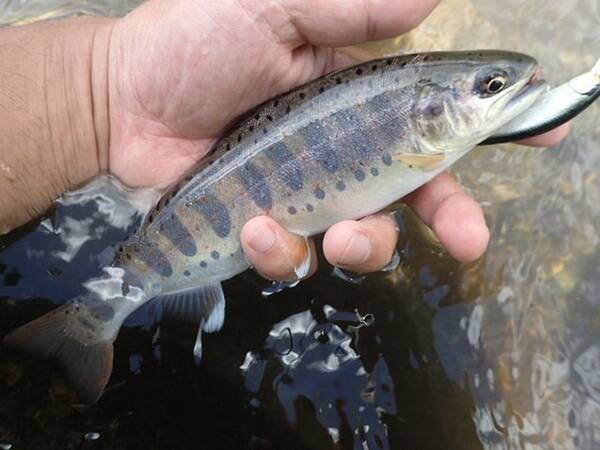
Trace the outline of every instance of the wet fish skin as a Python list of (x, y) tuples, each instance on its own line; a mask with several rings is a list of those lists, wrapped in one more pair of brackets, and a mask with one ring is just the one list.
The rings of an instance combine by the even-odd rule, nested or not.
[[(316, 80), (259, 106), (229, 132), (186, 177), (160, 200), (134, 237), (124, 243), (105, 276), (88, 282), (89, 296), (74, 301), (18, 329), (5, 338), (4, 343), (40, 356), (57, 358), (73, 383), (85, 378), (87, 385), (77, 384), (85, 402), (93, 402), (100, 396), (109, 376), (113, 342), (124, 319), (146, 301), (162, 295), (165, 312), (180, 318), (192, 318), (200, 324), (194, 352), (200, 358), (202, 331), (215, 331), (222, 325), (224, 300), (219, 283), (249, 268), (239, 241), (240, 230), (250, 218), (266, 213), (290, 231), (306, 237), (319, 233), (339, 220), (357, 218), (374, 213), (428, 181), (533, 102), (538, 90), (528, 84), (538, 64), (528, 56), (509, 52), (483, 51), (403, 56), (368, 62)], [(485, 91), (486, 82), (500, 72), (507, 83), (502, 93), (492, 95)], [(90, 364), (90, 348), (102, 365)], [(84, 363), (93, 369), (81, 368)]]
[[(164, 290), (188, 288), (228, 278), (248, 268), (239, 243), (240, 228), (251, 218), (263, 214), (270, 215), (290, 231), (306, 236), (318, 233), (339, 220), (360, 217), (375, 212), (422, 184), (451, 163), (463, 150), (467, 150), (482, 138), (470, 131), (469, 139), (446, 152), (445, 161), (431, 171), (393, 161), (392, 154), (437, 154), (436, 142), (428, 142), (429, 135), (419, 138), (419, 131), (440, 133), (446, 147), (451, 147), (453, 137), (445, 136), (437, 124), (447, 124), (446, 119), (436, 122), (423, 115), (432, 114), (432, 100), (454, 95), (466, 83), (473, 83), (476, 76), (468, 71), (477, 72), (492, 64), (499, 66), (508, 65), (506, 54), (476, 52), (462, 54), (447, 70), (439, 70), (439, 64), (448, 64), (449, 54), (443, 53), (424, 56), (425, 61), (413, 56), (392, 58), (364, 64), (309, 84), (271, 101), (255, 111), (215, 147), (213, 155), (194, 170), (195, 176), (184, 185), (165, 195), (157, 212), (149, 216), (135, 241), (124, 249), (124, 258), (132, 258), (128, 264), (144, 277), (151, 273)], [(466, 112), (459, 116), (466, 126), (480, 118), (465, 107)], [(536, 63), (527, 58), (521, 65), (532, 68)], [(453, 76), (457, 78), (452, 85), (446, 79)]]

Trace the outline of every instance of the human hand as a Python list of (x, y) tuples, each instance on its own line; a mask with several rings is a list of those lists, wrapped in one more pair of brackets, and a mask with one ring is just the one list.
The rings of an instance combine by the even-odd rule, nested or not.
[[(347, 56), (330, 48), (390, 37), (409, 30), (421, 21), (437, 4), (436, 0), (406, 0), (398, 3), (388, 0), (285, 0), (277, 2), (260, 0), (226, 0), (219, 2), (180, 0), (151, 0), (115, 24), (111, 39), (109, 59), (110, 136), (109, 170), (127, 184), (135, 186), (168, 186), (205, 154), (227, 125), (239, 115), (269, 98), (350, 62)], [(423, 220), (432, 227), (442, 243), (457, 260), (466, 261), (477, 259), (487, 247), (489, 236), (481, 207), (460, 188), (448, 174), (442, 174), (405, 199)], [(394, 221), (388, 215), (380, 214), (357, 221), (342, 221), (326, 231), (323, 243), (325, 256), (330, 263), (357, 272), (378, 271), (390, 261), (398, 237)], [(302, 239), (289, 233), (268, 217), (257, 217), (246, 224), (241, 235), (244, 252), (257, 270), (268, 278), (280, 280), (292, 279), (306, 253)], [(567, 126), (528, 143), (546, 145), (556, 143), (567, 134)]]

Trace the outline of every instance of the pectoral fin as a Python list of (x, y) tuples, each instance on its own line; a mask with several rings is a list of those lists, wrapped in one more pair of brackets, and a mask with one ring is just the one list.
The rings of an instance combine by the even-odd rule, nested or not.
[(445, 154), (443, 153), (426, 154), (420, 153), (401, 153), (393, 155), (393, 159), (399, 161), (403, 162), (411, 166), (417, 167), (423, 170), (428, 171), (433, 170), (438, 167), (441, 162), (445, 159)]

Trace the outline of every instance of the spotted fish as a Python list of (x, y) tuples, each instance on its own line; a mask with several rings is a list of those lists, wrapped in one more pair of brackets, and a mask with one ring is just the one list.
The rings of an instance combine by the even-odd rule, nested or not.
[(202, 353), (201, 334), (219, 329), (223, 324), (225, 302), (220, 283), (249, 268), (240, 244), (240, 230), (249, 219), (259, 215), (271, 216), (287, 229), (304, 237), (318, 234), (339, 220), (358, 218), (374, 213), (424, 184), (533, 103), (543, 89), (543, 82), (535, 80), (537, 64), (530, 56), (502, 51), (476, 51), (472, 52), (447, 52), (402, 56), (368, 62), (323, 77), (270, 100), (249, 113), (214, 146), (209, 155), (161, 199), (134, 236), (123, 244), (115, 259), (102, 276), (85, 284), (89, 292), (9, 334), (3, 342), (42, 358), (53, 358), (59, 363), (84, 402), (95, 402), (103, 391), (112, 370), (113, 342), (125, 318), (146, 301), (160, 297), (165, 315), (199, 322), (199, 330), (193, 354), (199, 359)]

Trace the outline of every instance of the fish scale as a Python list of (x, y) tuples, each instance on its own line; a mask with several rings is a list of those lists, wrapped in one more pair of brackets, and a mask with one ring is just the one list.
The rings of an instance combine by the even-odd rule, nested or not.
[[(330, 221), (345, 218), (342, 214), (352, 205), (352, 193), (369, 177), (373, 177), (371, 170), (376, 168), (380, 182), (370, 186), (375, 192), (380, 184), (388, 183), (386, 177), (401, 175), (393, 170), (386, 170), (390, 165), (389, 153), (390, 135), (379, 133), (379, 127), (386, 131), (386, 125), (393, 119), (398, 130), (404, 128), (405, 113), (399, 110), (394, 117), (391, 108), (378, 110), (376, 102), (371, 106), (368, 97), (362, 107), (369, 113), (352, 114), (355, 104), (340, 112), (353, 120), (340, 123), (337, 111), (306, 123), (294, 134), (287, 136), (280, 133), (274, 141), (272, 134), (256, 131), (232, 147), (230, 154), (238, 156), (230, 161), (230, 170), (210, 170), (203, 177), (212, 177), (209, 184), (192, 179), (201, 187), (182, 194), (182, 202), (175, 201), (161, 212), (168, 219), (157, 218), (145, 231), (144, 238), (152, 239), (156, 226), (168, 230), (171, 243), (176, 249), (187, 249), (193, 246), (189, 241), (192, 234), (181, 229), (180, 223), (185, 222), (189, 228), (200, 228), (205, 232), (198, 237), (198, 254), (190, 255), (184, 251), (169, 251), (168, 257), (173, 267), (191, 272), (191, 284), (204, 283), (213, 276), (219, 277), (223, 266), (233, 253), (235, 258), (242, 258), (239, 246), (239, 232), (246, 221), (259, 214), (266, 214), (275, 218), (286, 227), (302, 234), (312, 234), (325, 228)], [(198, 210), (193, 206), (202, 203), (208, 194), (214, 196), (227, 210), (220, 213), (212, 225), (201, 215), (190, 215), (189, 210)], [(361, 139), (353, 136), (366, 136), (361, 130), (370, 130), (370, 147), (361, 147), (362, 155), (357, 159), (358, 150), (350, 146)], [(302, 176), (302, 188), (294, 189), (284, 181), (290, 168), (297, 172), (296, 177)], [(288, 158), (283, 164), (275, 157), (282, 147), (288, 151)], [(228, 235), (217, 234), (216, 230), (223, 229), (222, 223), (232, 221)], [(314, 192), (317, 187), (325, 193), (324, 199), (316, 198)], [(310, 108), (320, 109), (320, 103), (316, 102), (303, 114), (312, 114)], [(301, 230), (308, 221), (313, 223), (312, 229)], [(216, 251), (219, 255), (218, 262), (210, 255)], [(200, 267), (199, 261), (206, 261), (206, 267)], [(252, 156), (238, 157), (245, 152)], [(235, 261), (236, 266), (242, 265), (242, 261)], [(401, 90), (400, 95), (406, 95), (406, 90)], [(329, 98), (319, 99), (328, 103)], [(289, 120), (297, 120), (291, 115)]]
[[(160, 296), (163, 314), (199, 323), (194, 352), (197, 361), (202, 355), (201, 333), (219, 330), (224, 320), (224, 295), (219, 283), (249, 268), (240, 243), (240, 233), (247, 220), (260, 215), (270, 216), (288, 230), (302, 236), (316, 235), (340, 220), (360, 218), (376, 212), (424, 184), (533, 103), (541, 91), (533, 82), (536, 61), (524, 55), (499, 50), (400, 56), (366, 63), (318, 79), (262, 104), (239, 121), (186, 176), (161, 198), (135, 235), (122, 245), (112, 265), (106, 268), (104, 275), (85, 284), (90, 294), (72, 300), (56, 310), (10, 333), (3, 342), (43, 358), (52, 357), (58, 360), (83, 401), (93, 402), (100, 396), (108, 380), (112, 364), (112, 344), (124, 319), (145, 302)], [(490, 79), (506, 87), (501, 93), (486, 91)]]

